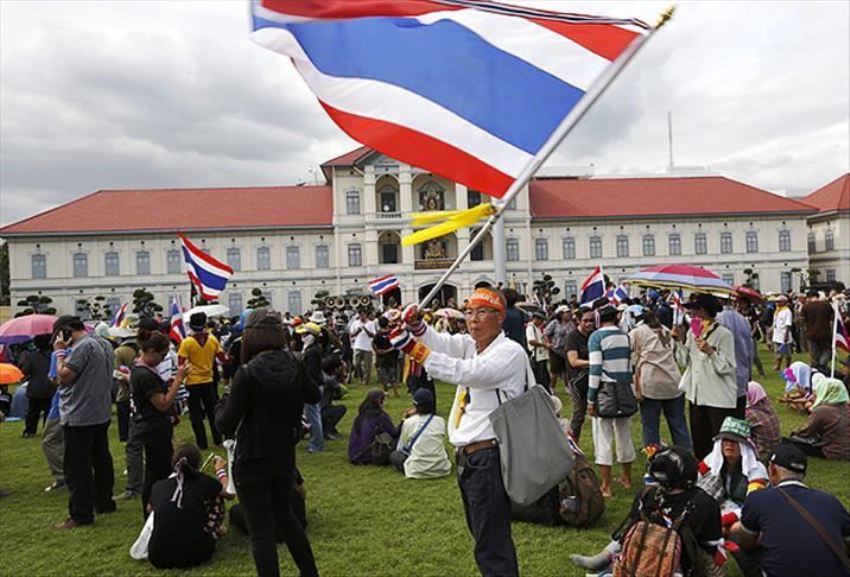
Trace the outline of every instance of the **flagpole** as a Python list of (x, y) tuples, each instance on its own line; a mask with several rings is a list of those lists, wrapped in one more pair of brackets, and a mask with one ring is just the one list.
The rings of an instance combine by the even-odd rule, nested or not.
[(838, 307), (835, 303), (831, 303), (834, 312), (834, 316), (832, 340), (832, 348), (831, 369), (831, 373), (830, 378), (835, 378), (835, 362), (837, 354), (837, 348), (838, 324), (839, 316), (840, 312)]
[(495, 212), (487, 221), (432, 288), (430, 292), (419, 302), (419, 307), (424, 308), (436, 295), (448, 279), (471, 252), (481, 241), (502, 215), (509, 203), (520, 191), (599, 98), (646, 43), (672, 16), (675, 10), (675, 5), (671, 5), (659, 15), (657, 23), (646, 35), (635, 39), (601, 76), (597, 78), (576, 106), (568, 113), (532, 159), (528, 162), (502, 197), (493, 204)]

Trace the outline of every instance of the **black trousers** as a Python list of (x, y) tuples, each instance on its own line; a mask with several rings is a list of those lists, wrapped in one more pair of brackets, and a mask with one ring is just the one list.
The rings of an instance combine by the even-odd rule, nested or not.
[(70, 491), (69, 506), (69, 515), (79, 525), (94, 523), (94, 510), (99, 513), (115, 511), (116, 505), (112, 498), (114, 479), (113, 461), (109, 451), (108, 434), (109, 421), (103, 424), (88, 426), (64, 426), (65, 453), (64, 458), (64, 475)]
[(130, 404), (129, 400), (125, 401), (116, 401), (116, 412), (119, 436), (119, 440), (122, 442), (127, 442), (129, 436)]
[(278, 577), (280, 573), (276, 544), (278, 535), (285, 541), (291, 555), (302, 577), (318, 576), (312, 549), (303, 528), (293, 513), (290, 500), (293, 480), (293, 474), (269, 477), (242, 477), (238, 472), (239, 465), (235, 464), (234, 476), (239, 500), (242, 507), (251, 542), (252, 552), (258, 577)]
[(468, 456), (459, 453), (457, 458), (458, 480), (468, 527), (475, 541), (474, 554), (479, 569), (483, 577), (510, 577), (519, 575), (515, 548), (511, 534), (511, 504), (504, 487), (501, 474), (499, 450), (494, 448), (480, 450)]
[(188, 401), (191, 425), (196, 439), (196, 443), (199, 449), (204, 450), (208, 448), (206, 432), (204, 422), (205, 418), (209, 420), (214, 443), (219, 446), (222, 441), (222, 437), (215, 426), (214, 408), (218, 398), (216, 386), (212, 383), (187, 386), (189, 397)]
[(329, 434), (337, 434), (336, 426), (346, 413), (347, 409), (344, 405), (329, 405), (321, 409), (322, 426), (325, 436)]
[(143, 518), (147, 519), (147, 504), (149, 503), (152, 487), (156, 481), (168, 478), (172, 470), (171, 462), (172, 458), (172, 429), (169, 424), (169, 428), (143, 435), (144, 460), (145, 464), (144, 481), (141, 497)]
[(46, 423), (47, 416), (49, 412), (51, 403), (51, 398), (38, 398), (28, 397), (28, 409), (25, 418), (25, 425), (24, 434), (36, 434), (38, 427), (38, 421), (41, 416), (42, 422)]
[(724, 419), (728, 416), (735, 416), (736, 408), (718, 408), (690, 403), (689, 411), (692, 441), (695, 455), (698, 461), (707, 456), (713, 450), (713, 439), (718, 433)]

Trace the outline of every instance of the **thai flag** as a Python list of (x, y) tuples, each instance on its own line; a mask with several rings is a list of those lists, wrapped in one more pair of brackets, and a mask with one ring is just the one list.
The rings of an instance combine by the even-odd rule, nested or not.
[(841, 317), (840, 313), (836, 310), (835, 312), (836, 318), (835, 347), (844, 351), (850, 353), (850, 337)]
[(252, 0), (253, 41), (290, 59), (333, 121), (352, 138), (385, 154), (490, 195), (500, 198), (590, 87), (634, 41), (644, 39), (650, 27), (639, 20), (560, 13), (481, 0), (321, 0)]
[(369, 290), (378, 297), (391, 290), (399, 287), (399, 281), (395, 275), (387, 275), (373, 280), (369, 282)]
[(111, 327), (120, 327), (126, 316), (128, 304), (127, 302), (124, 302), (116, 312), (112, 320)]
[(183, 318), (183, 312), (179, 297), (176, 294), (170, 308), (170, 331), (169, 335), (171, 339), (179, 345), (186, 337), (186, 333)]
[(601, 266), (597, 266), (588, 278), (587, 276), (580, 288), (579, 304), (591, 303), (605, 294), (605, 281)]
[(686, 318), (684, 303), (685, 303), (682, 288), (672, 292), (672, 308), (674, 312), (674, 319), (673, 321), (674, 325), (679, 325), (683, 323)]
[(610, 289), (606, 294), (607, 298), (616, 306), (620, 305), (624, 301), (629, 298), (629, 293), (627, 288), (622, 284), (621, 284), (614, 289)]
[(187, 273), (190, 279), (197, 289), (199, 294), (206, 300), (215, 300), (224, 289), (228, 280), (233, 275), (233, 268), (217, 260), (205, 253), (182, 234), (178, 233), (187, 268)]

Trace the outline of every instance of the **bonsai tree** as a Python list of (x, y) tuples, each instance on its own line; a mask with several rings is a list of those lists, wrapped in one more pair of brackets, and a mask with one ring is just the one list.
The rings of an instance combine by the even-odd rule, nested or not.
[(153, 317), (158, 313), (163, 312), (163, 307), (154, 301), (155, 296), (144, 288), (134, 290), (133, 295), (133, 312), (145, 317)]
[(26, 308), (15, 315), (17, 317), (33, 314), (42, 314), (55, 315), (57, 311), (52, 305), (52, 298), (42, 295), (30, 295), (23, 299), (17, 302), (17, 306)]
[(253, 309), (267, 307), (271, 304), (263, 293), (261, 289), (256, 287), (251, 290), (252, 298), (248, 300), (247, 307)]
[(544, 274), (541, 279), (535, 280), (533, 284), (533, 290), (538, 302), (548, 306), (553, 302), (553, 298), (559, 294), (560, 290), (550, 274)]

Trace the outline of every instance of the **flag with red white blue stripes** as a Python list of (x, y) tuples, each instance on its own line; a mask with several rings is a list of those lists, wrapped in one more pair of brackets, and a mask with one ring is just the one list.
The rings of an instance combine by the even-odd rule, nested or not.
[(427, 170), (490, 195), (500, 197), (595, 82), (634, 41), (645, 37), (650, 28), (640, 20), (561, 13), (482, 0), (252, 0), (253, 41), (290, 59), (331, 119), (352, 138), (393, 158)]
[(217, 260), (203, 251), (182, 234), (178, 233), (187, 269), (188, 276), (200, 295), (206, 300), (216, 300), (225, 287), (228, 280), (233, 274), (233, 269), (228, 265)]
[(850, 353), (850, 336), (839, 312), (836, 310), (836, 321), (835, 344), (836, 348), (840, 349), (846, 352)]
[(125, 302), (120, 307), (115, 313), (112, 320), (111, 327), (120, 327), (126, 316), (128, 304), (129, 303)]
[(591, 274), (585, 279), (580, 288), (579, 303), (582, 304), (591, 303), (597, 299), (603, 297), (605, 293), (605, 278), (601, 266), (597, 266)]
[(170, 320), (170, 331), (169, 335), (172, 340), (179, 345), (186, 337), (186, 333), (183, 318), (183, 311), (179, 296), (175, 295), (172, 301), (169, 312)]
[(369, 288), (372, 293), (378, 296), (382, 295), (389, 291), (399, 287), (399, 279), (394, 275), (386, 275), (373, 280), (369, 282)]

